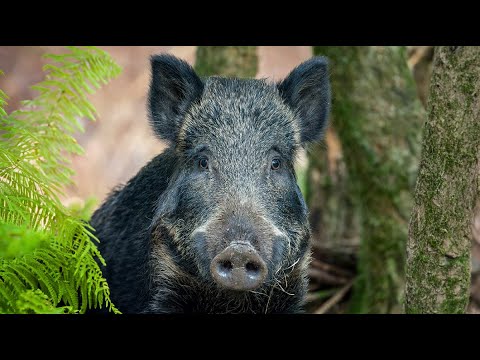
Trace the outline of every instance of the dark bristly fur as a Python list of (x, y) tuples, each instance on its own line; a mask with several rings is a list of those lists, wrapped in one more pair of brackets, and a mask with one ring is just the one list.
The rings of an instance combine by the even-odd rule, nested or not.
[[(104, 273), (110, 285), (112, 300), (123, 313), (161, 313), (184, 312), (227, 313), (273, 313), (301, 311), (307, 286), (307, 269), (310, 253), (310, 235), (306, 206), (297, 184), (293, 167), (297, 151), (307, 143), (321, 138), (327, 122), (330, 103), (330, 95), (326, 59), (314, 58), (302, 64), (278, 85), (261, 80), (212, 77), (201, 80), (187, 63), (169, 55), (152, 56), (152, 78), (149, 96), (150, 120), (156, 135), (170, 143), (170, 147), (147, 164), (125, 186), (114, 191), (92, 217), (91, 222), (100, 241), (100, 250), (107, 263)], [(212, 277), (209, 266), (213, 258), (233, 242), (249, 243), (267, 265), (268, 273), (263, 284), (254, 290), (246, 291), (227, 290), (216, 283)], [(280, 169), (271, 169), (273, 158), (281, 161)], [(199, 165), (201, 159), (208, 159), (207, 170)]]

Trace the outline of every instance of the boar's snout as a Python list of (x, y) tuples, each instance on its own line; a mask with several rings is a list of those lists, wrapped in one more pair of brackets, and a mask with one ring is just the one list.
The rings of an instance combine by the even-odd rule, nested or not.
[(213, 279), (221, 286), (227, 289), (241, 291), (252, 290), (259, 287), (265, 279), (268, 271), (265, 263), (254, 248), (249, 244), (232, 243), (220, 253), (212, 260), (210, 268)]

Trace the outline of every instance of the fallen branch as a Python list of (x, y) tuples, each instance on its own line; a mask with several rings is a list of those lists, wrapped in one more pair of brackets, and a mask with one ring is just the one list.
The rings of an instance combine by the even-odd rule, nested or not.
[(342, 277), (350, 278), (354, 276), (352, 272), (338, 266), (331, 264), (325, 262), (317, 259), (313, 259), (312, 263), (311, 261), (311, 266), (320, 270), (327, 271), (328, 273), (332, 273), (338, 275)]
[(333, 296), (315, 311), (314, 314), (323, 314), (325, 313), (342, 299), (352, 286), (354, 282), (354, 279), (353, 279), (343, 287)]
[(311, 280), (314, 280), (319, 283), (325, 285), (343, 285), (347, 283), (348, 283), (349, 279), (344, 277), (339, 276), (314, 268), (310, 268), (309, 270), (308, 268), (308, 273)]

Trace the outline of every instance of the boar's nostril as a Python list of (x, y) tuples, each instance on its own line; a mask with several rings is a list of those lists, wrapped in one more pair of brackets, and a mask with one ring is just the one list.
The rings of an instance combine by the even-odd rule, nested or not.
[(224, 260), (219, 262), (219, 270), (226, 273), (230, 272), (233, 268), (233, 266), (232, 262), (228, 260)]
[(260, 266), (257, 263), (249, 262), (246, 264), (246, 268), (247, 272), (255, 273), (259, 271)]
[(216, 256), (212, 261), (210, 268), (212, 276), (216, 283), (225, 288), (233, 290), (238, 290), (242, 291), (251, 290), (259, 287), (265, 279), (268, 271), (265, 263), (252, 246), (241, 244), (232, 244)]

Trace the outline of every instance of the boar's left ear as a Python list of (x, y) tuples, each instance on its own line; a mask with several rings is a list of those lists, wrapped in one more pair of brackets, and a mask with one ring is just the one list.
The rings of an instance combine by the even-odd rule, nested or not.
[(304, 143), (315, 141), (321, 138), (327, 125), (330, 108), (330, 87), (328, 71), (328, 60), (324, 57), (315, 57), (295, 67), (285, 79), (278, 84), (279, 91), (285, 102), (292, 108), (299, 118), (301, 131), (301, 142)]
[(151, 56), (151, 65), (152, 71), (149, 95), (149, 115), (151, 124), (155, 132), (160, 138), (174, 143), (183, 121), (185, 115), (192, 103), (200, 98), (203, 91), (204, 85), (191, 66), (186, 62), (171, 55), (166, 54)]

